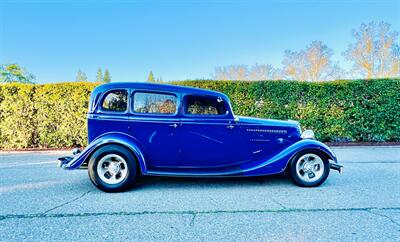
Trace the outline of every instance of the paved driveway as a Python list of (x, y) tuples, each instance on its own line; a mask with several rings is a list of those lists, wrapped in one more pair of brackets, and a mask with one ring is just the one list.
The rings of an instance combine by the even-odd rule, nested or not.
[(339, 158), (345, 166), (345, 172), (341, 175), (333, 171), (327, 181), (322, 186), (315, 188), (301, 188), (292, 184), (288, 178), (282, 175), (256, 178), (214, 179), (148, 178), (140, 180), (136, 188), (128, 192), (115, 194), (102, 193), (91, 185), (86, 170), (66, 171), (56, 168), (53, 160), (66, 152), (38, 152), (0, 153), (0, 239), (5, 241), (16, 240), (42, 241), (47, 240), (138, 240), (142, 241), (155, 240), (215, 240), (240, 241), (247, 240), (302, 241), (359, 240), (400, 241), (400, 147), (354, 147), (352, 148), (334, 148)]

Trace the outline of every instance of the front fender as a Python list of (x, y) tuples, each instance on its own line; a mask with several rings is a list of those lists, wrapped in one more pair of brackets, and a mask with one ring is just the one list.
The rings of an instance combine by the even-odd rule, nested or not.
[(123, 146), (129, 149), (136, 157), (142, 173), (145, 173), (146, 169), (145, 157), (144, 156), (143, 149), (135, 139), (131, 136), (121, 133), (115, 132), (110, 133), (106, 133), (98, 137), (94, 140), (80, 153), (64, 166), (65, 169), (75, 169), (80, 167), (90, 156), (96, 149), (104, 145), (111, 144), (118, 144)]
[(257, 174), (274, 174), (282, 172), (285, 170), (291, 158), (299, 152), (304, 150), (311, 149), (318, 150), (326, 155), (327, 155), (328, 159), (334, 161), (332, 162), (337, 163), (337, 158), (334, 152), (326, 145), (321, 142), (311, 139), (303, 139), (289, 146), (273, 157), (269, 159), (259, 163), (255, 166), (252, 164), (245, 164), (240, 168), (245, 171), (245, 175), (251, 176)]
[(312, 139), (303, 139), (299, 141), (290, 146), (291, 149), (289, 150), (294, 150), (296, 151), (293, 155), (298, 152), (307, 149), (315, 149), (320, 151), (327, 155), (329, 159), (334, 161), (334, 163), (337, 163), (337, 157), (335, 153), (333, 152), (331, 148), (330, 148), (325, 144), (316, 140)]

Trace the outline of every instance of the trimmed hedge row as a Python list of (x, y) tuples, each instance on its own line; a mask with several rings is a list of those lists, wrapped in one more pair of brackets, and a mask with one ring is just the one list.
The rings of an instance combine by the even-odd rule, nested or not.
[[(393, 141), (400, 141), (400, 79), (382, 79), (378, 80), (361, 80), (314, 83), (287, 81), (267, 81), (251, 82), (229, 81), (190, 81), (172, 82), (175, 84), (198, 87), (220, 91), (230, 96), (235, 114), (241, 115), (279, 119), (292, 119), (300, 121), (303, 129), (308, 128), (315, 130), (318, 139), (325, 141), (370, 141), (374, 142)], [(35, 147), (52, 148), (71, 147), (75, 144), (87, 144), (86, 115), (90, 92), (98, 83), (66, 83), (37, 85), (27, 84), (6, 84), (0, 85), (0, 148), (5, 149)]]
[(230, 96), (235, 114), (249, 116), (277, 119), (291, 119), (299, 121), (303, 129), (314, 129), (317, 138), (323, 141), (340, 142), (369, 142), (400, 141), (400, 79), (380, 79), (378, 80), (346, 80), (318, 83), (287, 81), (264, 81), (254, 82), (222, 81), (196, 81), (174, 82), (177, 84), (221, 91)]
[(47, 148), (52, 148), (71, 147), (75, 144), (86, 144), (87, 140), (86, 115), (90, 93), (97, 84), (93, 83), (60, 83), (58, 84), (46, 84), (42, 85), (24, 84), (6, 84), (0, 85), (0, 148), (5, 149), (34, 147)]

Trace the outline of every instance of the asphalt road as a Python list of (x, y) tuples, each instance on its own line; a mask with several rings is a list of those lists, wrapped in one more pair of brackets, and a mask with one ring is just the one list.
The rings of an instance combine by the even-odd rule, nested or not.
[(317, 241), (400, 241), (400, 147), (355, 147), (353, 148), (336, 148), (335, 151), (345, 167), (344, 173), (340, 175), (334, 171), (322, 186), (315, 188), (301, 188), (293, 185), (289, 179), (283, 175), (255, 178), (213, 179), (163, 178), (156, 177), (141, 179), (135, 188), (129, 192), (114, 194), (103, 193), (91, 185), (86, 170), (65, 171), (55, 167), (54, 160), (66, 152), (26, 152), (12, 153), (0, 152), (0, 240), (5, 241), (25, 240), (32, 241), (63, 240), (73, 241), (86, 240), (134, 240), (147, 241), (151, 240), (196, 241), (212, 240), (235, 241)]

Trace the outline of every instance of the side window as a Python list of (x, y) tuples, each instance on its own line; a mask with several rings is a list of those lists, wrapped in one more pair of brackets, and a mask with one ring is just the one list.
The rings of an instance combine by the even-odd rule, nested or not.
[(227, 114), (227, 110), (223, 100), (222, 98), (213, 96), (200, 96), (188, 95), (190, 96), (186, 96), (186, 103), (185, 112), (186, 114), (197, 115), (223, 115)]
[(127, 98), (128, 94), (126, 90), (116, 90), (109, 92), (103, 100), (102, 107), (103, 110), (119, 112), (123, 112), (126, 111), (127, 107)]
[(134, 112), (138, 113), (153, 114), (175, 114), (177, 109), (177, 97), (173, 95), (167, 94), (154, 93), (140, 92), (134, 92)]

